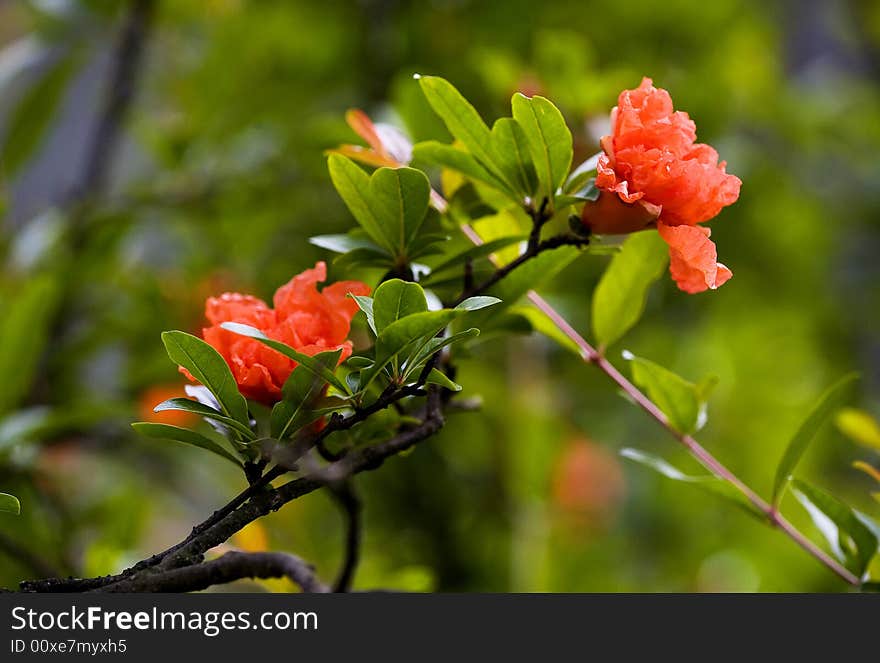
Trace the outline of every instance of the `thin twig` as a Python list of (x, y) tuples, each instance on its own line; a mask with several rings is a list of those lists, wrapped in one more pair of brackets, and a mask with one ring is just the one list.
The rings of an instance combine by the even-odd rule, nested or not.
[(356, 569), (359, 562), (361, 541), (362, 537), (361, 503), (354, 490), (353, 483), (350, 479), (332, 488), (332, 492), (342, 509), (346, 519), (345, 554), (343, 565), (334, 585), (334, 592), (346, 592), (350, 590)]

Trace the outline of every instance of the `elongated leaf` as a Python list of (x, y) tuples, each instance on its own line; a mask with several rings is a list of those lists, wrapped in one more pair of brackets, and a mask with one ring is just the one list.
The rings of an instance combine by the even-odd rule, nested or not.
[(825, 391), (816, 403), (789, 443), (777, 468), (773, 490), (773, 504), (778, 505), (784, 490), (795, 468), (821, 426), (841, 404), (846, 394), (847, 387), (857, 378), (857, 374), (850, 373), (839, 380)]
[(461, 149), (435, 141), (425, 141), (414, 146), (414, 158), (421, 162), (436, 165), (456, 171), (473, 180), (478, 181), (505, 192), (509, 192), (509, 186), (482, 166), (471, 154)]
[(359, 224), (374, 242), (396, 255), (396, 234), (388, 227), (379, 210), (369, 196), (370, 176), (348, 158), (332, 153), (328, 158), (328, 167), (334, 186)]
[(633, 382), (646, 391), (651, 400), (661, 409), (675, 429), (683, 433), (691, 433), (700, 427), (705, 416), (704, 407), (707, 390), (681, 377), (675, 373), (649, 360), (635, 356), (627, 352), (623, 356), (631, 362)]
[(0, 158), (7, 176), (14, 175), (28, 160), (39, 146), (56, 112), (72, 74), (77, 70), (81, 61), (81, 54), (77, 53), (61, 55), (28, 91), (15, 109), (4, 132), (5, 138), (0, 154)]
[(406, 316), (427, 311), (428, 307), (426, 298), (423, 289), (418, 284), (397, 279), (391, 279), (381, 284), (374, 293), (372, 308), (376, 328), (379, 334), (393, 322)]
[(756, 509), (739, 491), (729, 483), (713, 475), (688, 475), (661, 458), (643, 451), (631, 448), (625, 448), (620, 451), (621, 456), (645, 466), (670, 479), (690, 484), (720, 497), (730, 502), (747, 513), (763, 522), (766, 518), (764, 514)]
[(374, 334), (378, 334), (373, 311), (373, 298), (368, 296), (350, 295), (355, 300), (359, 307), (364, 313), (367, 319), (368, 325)]
[(471, 247), (445, 260), (432, 268), (431, 275), (438, 274), (450, 268), (463, 264), (468, 260), (475, 260), (489, 256), (498, 250), (514, 244), (518, 244), (528, 239), (528, 235), (514, 235), (512, 236), (502, 237), (485, 243), (481, 245)]
[(458, 92), (454, 86), (444, 79), (431, 76), (420, 76), (419, 83), (426, 98), (431, 106), (444, 122), (452, 135), (461, 142), (476, 159), (508, 188), (512, 188), (512, 183), (508, 181), (498, 167), (492, 148), (492, 133), (472, 105)]
[(201, 339), (181, 331), (168, 331), (162, 333), (162, 339), (171, 360), (188, 371), (196, 380), (209, 389), (217, 400), (223, 413), (247, 426), (249, 422), (247, 403), (238, 390), (236, 382), (227, 363), (215, 349)]
[(209, 406), (187, 398), (177, 397), (161, 402), (154, 407), (154, 412), (158, 412), (170, 410), (189, 412), (200, 416), (223, 424), (228, 427), (233, 428), (247, 438), (251, 440), (255, 439), (255, 434), (249, 427), (242, 424), (236, 420), (224, 415), (215, 409)]
[(152, 438), (171, 440), (208, 450), (230, 461), (238, 466), (242, 466), (242, 462), (216, 442), (200, 434), (185, 428), (161, 423), (138, 422), (130, 425), (139, 433)]
[(46, 275), (35, 278), (22, 287), (11, 302), (4, 305), (3, 314), (0, 318), (0, 400), (0, 416), (13, 409), (22, 399), (30, 388), (47, 340), (48, 329), (58, 302), (58, 285), (53, 276)]
[(332, 234), (330, 235), (324, 235), (314, 236), (309, 239), (309, 243), (322, 248), (338, 253), (346, 253), (358, 249), (368, 249), (375, 252), (382, 253), (384, 249), (368, 239), (347, 234)]
[(322, 362), (311, 356), (300, 352), (284, 343), (267, 337), (263, 332), (253, 327), (238, 323), (226, 322), (221, 324), (222, 328), (240, 335), (252, 338), (277, 351), (298, 363), (337, 389), (344, 394), (350, 394), (346, 385), (339, 377)]
[[(316, 372), (311, 371), (301, 364), (291, 374), (282, 388), (282, 400), (273, 407), (270, 418), (272, 436), (280, 440), (291, 435), (304, 426), (312, 422), (320, 416), (314, 412), (316, 404), (324, 394), (326, 383)], [(315, 363), (321, 365), (330, 372), (335, 369), (341, 355), (341, 350), (316, 354), (314, 358)]]
[(370, 196), (376, 204), (388, 231), (392, 233), (397, 256), (405, 254), (407, 248), (415, 239), (427, 213), (431, 188), (426, 175), (421, 171), (410, 168), (379, 168), (370, 179)]
[(871, 560), (878, 551), (878, 540), (875, 534), (856, 514), (853, 509), (819, 488), (799, 480), (794, 480), (792, 490), (828, 543), (834, 555), (856, 575), (861, 577)]
[[(489, 291), (491, 295), (500, 298), (502, 302), (499, 307), (507, 307), (512, 305), (530, 290), (538, 288), (558, 274), (582, 253), (577, 247), (566, 246), (550, 251), (544, 251), (512, 272)], [(494, 309), (491, 314), (497, 314), (500, 309)]]
[(644, 310), (648, 289), (662, 274), (668, 261), (668, 248), (656, 232), (641, 232), (632, 234), (624, 243), (621, 251), (613, 257), (594, 292), (592, 302), (592, 326), (599, 349), (603, 350), (617, 341), (638, 322)]
[(414, 370), (418, 367), (431, 356), (440, 350), (448, 346), (479, 336), (480, 330), (476, 328), (469, 328), (469, 329), (453, 334), (447, 337), (436, 337), (429, 339), (427, 343), (413, 356), (410, 364)]
[(426, 380), (426, 384), (435, 384), (455, 392), (461, 391), (462, 387), (436, 368), (432, 368)]
[(502, 300), (496, 297), (490, 296), (475, 296), (464, 300), (455, 307), (456, 310), (469, 311), (475, 311), (501, 303)]
[(0, 493), (0, 512), (4, 512), (11, 513), (16, 515), (20, 514), (21, 507), (19, 501), (15, 496), (5, 493)]
[(517, 92), (511, 100), (514, 118), (522, 128), (528, 140), (533, 161), (541, 187), (542, 195), (546, 196), (552, 207), (555, 194), (567, 177), (571, 164), (573, 152), (571, 133), (558, 109), (548, 100), (540, 96), (528, 97)]
[(497, 160), (499, 168), (504, 174), (508, 181), (514, 185), (516, 191), (521, 198), (534, 197), (538, 184), (529, 141), (521, 125), (514, 118), (501, 118), (495, 122), (491, 131), (493, 146), (493, 152)]

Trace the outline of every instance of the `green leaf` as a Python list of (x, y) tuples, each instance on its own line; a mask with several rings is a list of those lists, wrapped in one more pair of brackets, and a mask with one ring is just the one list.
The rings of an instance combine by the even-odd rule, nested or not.
[(856, 514), (854, 510), (831, 495), (812, 485), (799, 480), (793, 480), (792, 490), (828, 543), (834, 555), (855, 574), (860, 577), (864, 574), (866, 568), (878, 549), (878, 539), (874, 533)]
[(28, 90), (13, 112), (5, 129), (5, 139), (0, 152), (0, 160), (3, 164), (6, 176), (11, 177), (25, 164), (39, 146), (55, 114), (71, 76), (77, 69), (81, 61), (81, 54), (62, 53), (35, 84)]
[(167, 439), (198, 447), (212, 452), (230, 461), (241, 468), (242, 462), (216, 442), (200, 434), (185, 428), (166, 424), (145, 422), (138, 422), (131, 425), (134, 430), (148, 437), (160, 439)]
[(492, 148), (493, 143), (491, 132), (472, 105), (458, 92), (454, 86), (444, 79), (431, 76), (420, 76), (419, 81), (422, 90), (430, 105), (444, 122), (452, 135), (461, 142), (476, 159), (510, 190), (511, 185), (498, 168)]
[(443, 348), (479, 336), (480, 330), (476, 328), (469, 328), (469, 329), (453, 334), (447, 337), (437, 337), (429, 339), (427, 343), (412, 357), (410, 364), (413, 371), (430, 357)]
[[(506, 307), (512, 305), (530, 290), (539, 288), (541, 284), (550, 280), (581, 255), (581, 251), (576, 247), (566, 246), (549, 251), (545, 251), (523, 264), (490, 289), (490, 294), (502, 300), (501, 306)], [(498, 309), (491, 311), (493, 315), (498, 313)]]
[(625, 352), (623, 357), (631, 362), (633, 382), (646, 391), (651, 400), (661, 409), (675, 429), (683, 433), (690, 433), (700, 428), (705, 419), (705, 387), (696, 385), (686, 380), (675, 373), (649, 360)]
[(34, 278), (25, 284), (10, 302), (4, 303), (3, 315), (0, 319), (0, 376), (0, 415), (15, 408), (31, 387), (41, 357), (46, 346), (49, 328), (58, 304), (59, 287), (54, 277), (47, 275)]
[[(323, 395), (326, 383), (317, 373), (307, 369), (303, 364), (295, 368), (282, 388), (282, 400), (273, 407), (270, 417), (270, 424), (272, 436), (280, 440), (289, 436), (304, 426), (314, 421), (319, 416), (314, 411), (316, 405)], [(330, 373), (337, 366), (341, 353), (341, 349), (331, 352), (323, 352), (314, 356), (315, 363), (321, 365)]]
[(539, 96), (529, 98), (517, 92), (512, 99), (513, 117), (523, 129), (529, 144), (533, 161), (541, 188), (542, 195), (546, 196), (552, 208), (555, 194), (567, 177), (572, 160), (573, 150), (572, 136), (560, 111), (547, 99)]
[(379, 168), (369, 176), (351, 160), (337, 154), (330, 154), (328, 161), (331, 178), (338, 192), (357, 221), (372, 240), (395, 256), (405, 256), (407, 247), (415, 238), (428, 210), (430, 187), (426, 174), (411, 168)]
[(645, 466), (672, 480), (687, 483), (729, 501), (750, 515), (764, 522), (766, 518), (765, 514), (757, 510), (734, 486), (720, 478), (713, 475), (688, 475), (661, 458), (643, 451), (631, 448), (625, 448), (620, 451), (621, 456)]
[(302, 353), (282, 342), (269, 338), (261, 331), (253, 327), (239, 323), (227, 322), (221, 324), (222, 328), (240, 335), (252, 338), (277, 351), (298, 363), (337, 389), (342, 393), (350, 395), (348, 388), (342, 380), (335, 375), (334, 371), (329, 368), (321, 361), (312, 356)]
[(426, 380), (426, 384), (435, 384), (455, 392), (461, 391), (462, 389), (461, 385), (457, 384), (436, 368), (432, 368)]
[(592, 302), (592, 324), (595, 337), (601, 351), (614, 343), (636, 324), (643, 313), (649, 287), (664, 272), (668, 259), (668, 248), (656, 232), (639, 232), (629, 236), (623, 245), (622, 251), (614, 256), (601, 278), (594, 292)]
[(539, 333), (553, 340), (565, 349), (570, 351), (576, 355), (581, 356), (581, 351), (577, 344), (563, 332), (559, 328), (544, 312), (530, 305), (520, 305), (510, 309), (510, 313), (521, 317), (527, 321), (532, 331)]
[(777, 506), (784, 492), (785, 487), (799, 461), (814, 438), (820, 427), (841, 404), (846, 394), (846, 389), (858, 376), (854, 372), (846, 375), (826, 390), (818, 400), (789, 443), (777, 468), (774, 482), (772, 503)]
[(248, 439), (252, 440), (255, 439), (255, 435), (251, 428), (225, 415), (211, 407), (190, 399), (181, 397), (169, 399), (158, 404), (154, 408), (154, 412), (158, 412), (170, 410), (190, 412), (199, 416), (216, 421), (236, 430)]
[(378, 334), (374, 316), (373, 305), (373, 298), (368, 296), (363, 296), (350, 294), (349, 296), (353, 298), (365, 315), (369, 326), (374, 334)]
[(20, 514), (20, 502), (15, 496), (4, 493), (0, 493), (0, 512), (6, 512), (18, 515)]
[(201, 339), (181, 331), (167, 331), (162, 333), (162, 339), (169, 357), (172, 361), (188, 370), (195, 379), (210, 390), (220, 405), (223, 413), (245, 425), (250, 425), (247, 404), (243, 396), (239, 393), (236, 382), (227, 363), (214, 348)]
[(463, 264), (468, 260), (474, 261), (483, 258), (487, 257), (498, 250), (514, 244), (518, 244), (528, 239), (528, 235), (513, 235), (492, 240), (480, 245), (471, 247), (451, 257), (432, 268), (431, 277), (453, 267)]
[(519, 195), (519, 203), (526, 197), (533, 197), (538, 187), (538, 183), (531, 152), (529, 140), (520, 124), (514, 118), (501, 118), (495, 122), (491, 131), (493, 151), (499, 167), (508, 181), (514, 185), (515, 190)]
[(366, 238), (353, 236), (349, 234), (331, 234), (325, 235), (314, 236), (309, 239), (309, 243), (322, 248), (338, 253), (345, 253), (359, 249), (366, 249), (383, 255), (384, 250), (378, 245)]
[(478, 181), (500, 190), (509, 192), (509, 187), (501, 180), (486, 169), (469, 153), (461, 149), (435, 141), (426, 141), (415, 145), (413, 152), (414, 160), (447, 168), (458, 172), (473, 180)]
[(427, 301), (423, 289), (418, 284), (397, 279), (392, 279), (382, 283), (376, 290), (374, 294), (372, 307), (376, 330), (380, 333), (392, 323), (409, 315), (428, 311)]
[(456, 310), (469, 311), (474, 311), (478, 310), (501, 303), (502, 300), (496, 297), (490, 296), (475, 296), (464, 300), (455, 307)]

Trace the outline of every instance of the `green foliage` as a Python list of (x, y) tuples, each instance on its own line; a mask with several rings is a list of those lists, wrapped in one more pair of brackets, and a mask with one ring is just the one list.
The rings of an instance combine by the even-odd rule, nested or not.
[(167, 439), (208, 450), (240, 467), (241, 461), (215, 441), (196, 432), (185, 428), (167, 424), (147, 422), (137, 422), (131, 424), (132, 428), (139, 433), (148, 437), (160, 439)]
[(835, 556), (860, 578), (869, 564), (878, 551), (878, 535), (867, 525), (856, 511), (826, 492), (806, 482), (795, 480), (792, 487), (793, 493), (808, 512), (815, 525), (825, 538)]
[(16, 515), (20, 514), (21, 508), (20, 501), (15, 496), (5, 493), (0, 493), (0, 512), (12, 513)]
[(671, 426), (679, 432), (690, 433), (700, 429), (705, 424), (706, 416), (707, 399), (717, 380), (714, 376), (705, 379), (698, 384), (691, 383), (673, 372), (649, 360), (625, 352), (624, 357), (631, 362), (633, 382), (642, 388), (667, 417)]
[(391, 324), (399, 319), (413, 314), (426, 312), (428, 307), (424, 292), (418, 284), (395, 279), (391, 279), (380, 285), (375, 291), (371, 308), (376, 332), (380, 334)]
[(559, 110), (548, 100), (539, 96), (530, 98), (518, 93), (512, 97), (513, 118), (519, 123), (528, 139), (533, 161), (541, 187), (541, 196), (547, 198), (552, 210), (554, 198), (558, 189), (567, 177), (572, 159), (572, 136)]
[(238, 391), (237, 385), (229, 367), (221, 355), (211, 346), (201, 339), (181, 331), (168, 331), (161, 334), (169, 359), (187, 370), (198, 381), (210, 390), (219, 403), (223, 414), (234, 419), (247, 426), (250, 420), (245, 399)]
[(594, 292), (592, 302), (592, 327), (600, 351), (616, 342), (637, 323), (644, 310), (649, 287), (663, 274), (668, 260), (668, 251), (664, 242), (653, 232), (633, 233), (624, 243), (622, 251), (613, 257)]
[[(313, 362), (309, 368), (303, 363), (296, 367), (282, 388), (282, 399), (272, 409), (270, 420), (272, 438), (283, 440), (291, 436), (305, 426), (315, 421), (320, 415), (315, 414), (319, 400), (323, 397), (327, 383), (323, 376), (328, 373), (332, 374), (339, 362), (342, 350), (319, 353), (312, 358)], [(318, 365), (324, 370), (314, 370)]]
[(181, 411), (196, 414), (206, 419), (217, 422), (233, 429), (250, 441), (256, 438), (251, 428), (209, 406), (187, 398), (172, 398), (157, 404), (154, 408), (154, 412), (171, 411)]
[(840, 406), (847, 392), (847, 388), (856, 380), (858, 374), (852, 373), (843, 377), (825, 391), (813, 407), (810, 413), (800, 426), (788, 445), (777, 467), (774, 481), (772, 502), (775, 506), (781, 499), (785, 488), (795, 468), (822, 425)]

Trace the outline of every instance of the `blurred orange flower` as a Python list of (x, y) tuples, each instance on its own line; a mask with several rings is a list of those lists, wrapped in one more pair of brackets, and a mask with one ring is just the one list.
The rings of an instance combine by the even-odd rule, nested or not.
[[(352, 354), (352, 343), (347, 339), (351, 320), (360, 308), (347, 294), (369, 295), (370, 287), (358, 281), (335, 282), (318, 291), (317, 284), (326, 280), (326, 264), (319, 261), (313, 269), (305, 270), (275, 292), (272, 309), (263, 301), (253, 296), (236, 293), (228, 293), (207, 299), (205, 314), (211, 325), (203, 330), (203, 338), (222, 355), (230, 367), (241, 392), (249, 398), (270, 405), (280, 400), (282, 386), (296, 366), (296, 362), (255, 340), (220, 328), (223, 322), (237, 322), (255, 327), (271, 338), (283, 342), (301, 352), (310, 355), (342, 349), (341, 362)], [(185, 369), (180, 369), (184, 374), (193, 379)]]
[(552, 500), (557, 509), (581, 526), (601, 526), (607, 523), (616, 511), (625, 493), (625, 487), (622, 469), (616, 456), (601, 446), (585, 439), (576, 439), (569, 442), (557, 459), (552, 477)]
[(140, 394), (138, 405), (140, 420), (156, 423), (161, 423), (183, 427), (191, 426), (199, 417), (193, 413), (176, 410), (166, 410), (158, 412), (154, 412), (153, 408), (160, 403), (171, 398), (186, 397), (183, 386), (179, 384), (162, 384), (149, 387)]
[(611, 134), (600, 140), (603, 152), (598, 159), (596, 185), (601, 191), (598, 201), (584, 205), (583, 220), (594, 232), (612, 234), (629, 233), (656, 225), (662, 237), (670, 246), (672, 276), (682, 290), (691, 293), (717, 288), (732, 276), (730, 270), (718, 263), (714, 244), (709, 239), (709, 230), (695, 226), (713, 218), (725, 207), (738, 200), (741, 182), (736, 176), (726, 173), (726, 165), (711, 146), (696, 142), (696, 126), (685, 112), (675, 111), (669, 92), (653, 87), (651, 79), (645, 77), (638, 89), (621, 91), (617, 106), (611, 111)]

